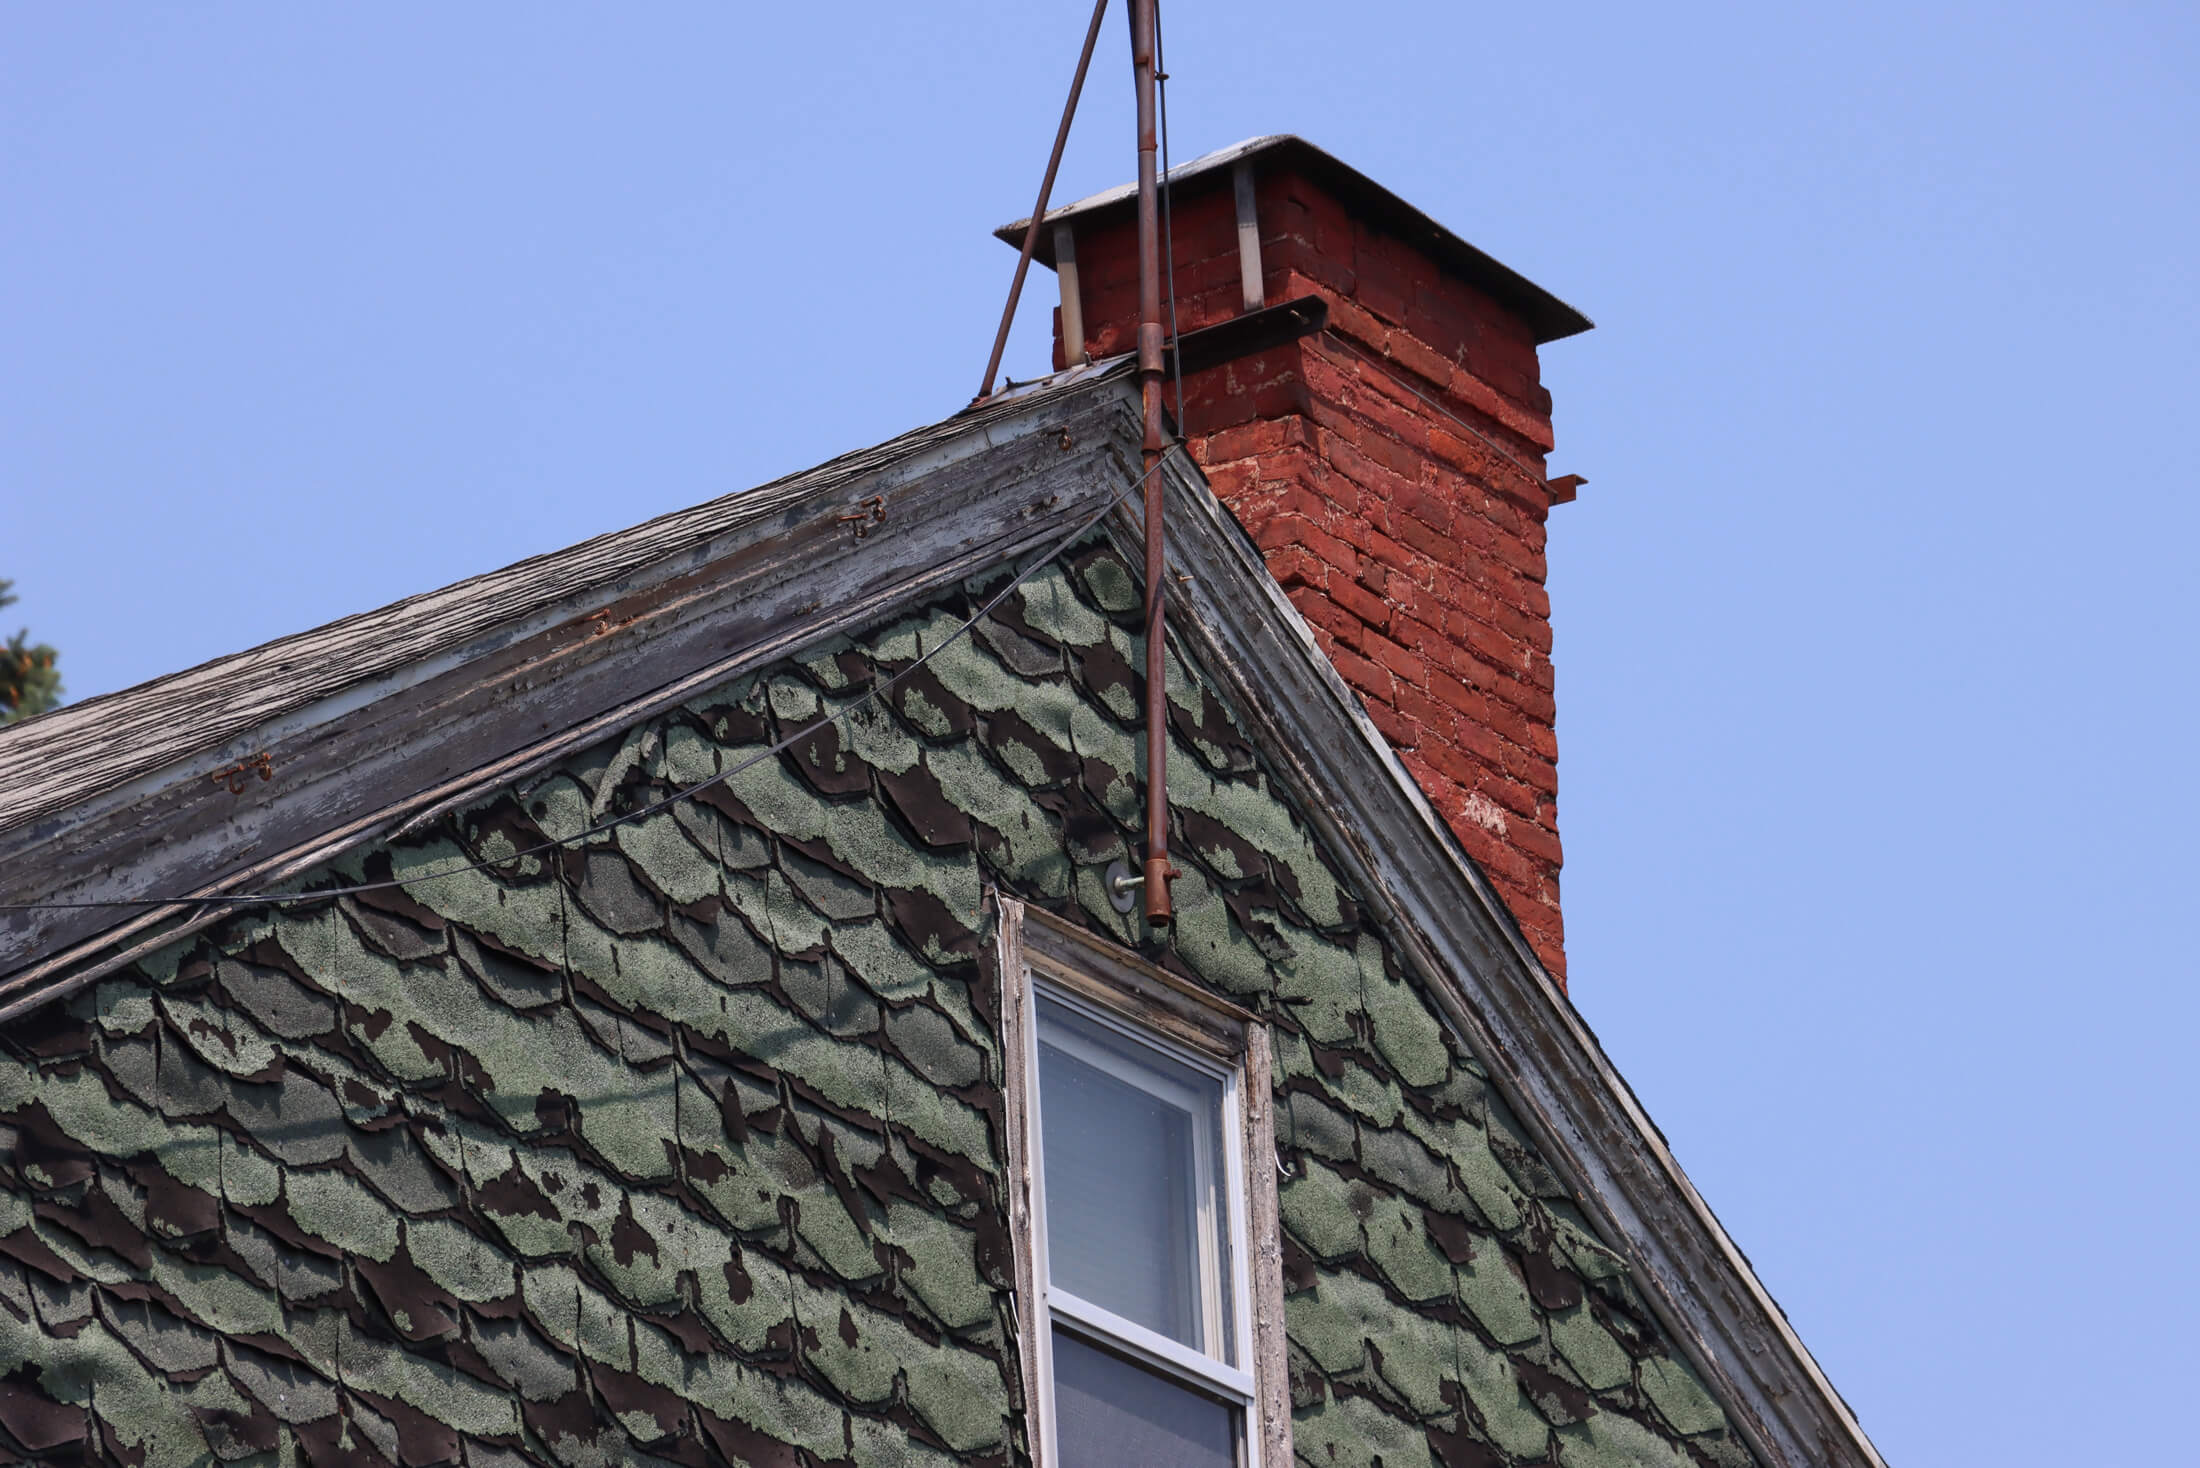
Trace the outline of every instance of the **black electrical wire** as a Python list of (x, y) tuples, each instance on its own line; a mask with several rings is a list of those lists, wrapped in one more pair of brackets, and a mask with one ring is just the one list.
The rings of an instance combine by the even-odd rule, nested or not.
[[(366, 883), (291, 893), (256, 893), (0, 904), (0, 911), (74, 910), (195, 905), (237, 907), (286, 905), (409, 887), (423, 882), (508, 867), (527, 858), (564, 848), (662, 812), (777, 756), (879, 697), (969, 632), (1026, 581), (1064, 554), (1142, 483), (1142, 478), (1121, 484), (1097, 512), (1081, 522), (1023, 569), (935, 646), (898, 671), (874, 682), (852, 701), (731, 767), (647, 806), (598, 823), (572, 835), (538, 844), (494, 861), (480, 861), (397, 880)], [(1169, 453), (1181, 448), (1181, 442), (1170, 446)]]

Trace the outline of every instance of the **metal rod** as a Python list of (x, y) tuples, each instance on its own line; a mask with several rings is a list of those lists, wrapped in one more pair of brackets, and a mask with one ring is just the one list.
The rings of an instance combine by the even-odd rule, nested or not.
[(1094, 10), (1025, 237), (977, 400), (991, 395), (1044, 216), (1109, 0), (1095, 0)]
[(1156, 163), (1158, 147), (1156, 112), (1156, 0), (1131, 0), (1132, 44), (1138, 129), (1138, 216), (1139, 283), (1138, 370), (1144, 429), (1142, 450), (1145, 551), (1146, 623), (1147, 848), (1143, 888), (1145, 917), (1150, 926), (1165, 930), (1172, 922), (1166, 781), (1167, 727), (1164, 620), (1165, 586), (1162, 460), (1168, 445), (1161, 426), (1164, 361)]

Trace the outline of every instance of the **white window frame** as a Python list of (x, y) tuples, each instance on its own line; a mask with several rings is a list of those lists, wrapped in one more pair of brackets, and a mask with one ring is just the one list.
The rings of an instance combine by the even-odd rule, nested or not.
[[(1236, 1408), (1241, 1423), (1239, 1461), (1243, 1468), (1287, 1468), (1292, 1460), (1275, 1175), (1270, 1050), (1266, 1028), (1256, 1016), (1042, 911), (1003, 897), (996, 962), (1001, 983), (1010, 1163), (1010, 1219), (1015, 1258), (1020, 1354), (1029, 1391), (1025, 1407), (1034, 1468), (1057, 1468), (1062, 1460), (1056, 1437), (1052, 1337), (1055, 1324)], [(1229, 1261), (1229, 1309), (1225, 1317), (1211, 1291), (1203, 1291), (1206, 1334), (1228, 1349), (1202, 1353), (1051, 1284), (1047, 1268), (1042, 1142), (1039, 1134), (1037, 997), (1042, 988), (1051, 1000), (1222, 1083), (1222, 1138), (1220, 1189)], [(1220, 1279), (1212, 1255), (1216, 1232), (1202, 1224), (1205, 1279)]]

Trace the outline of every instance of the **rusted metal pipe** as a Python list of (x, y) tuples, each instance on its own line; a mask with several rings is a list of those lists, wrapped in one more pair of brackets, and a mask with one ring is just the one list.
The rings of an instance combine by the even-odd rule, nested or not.
[(1151, 928), (1166, 929), (1173, 919), (1169, 881), (1174, 874), (1168, 855), (1167, 744), (1164, 614), (1163, 483), (1161, 467), (1168, 444), (1162, 428), (1164, 345), (1157, 175), (1156, 66), (1157, 0), (1130, 0), (1138, 141), (1138, 229), (1139, 275), (1138, 369), (1144, 432), (1142, 448), (1145, 551), (1146, 625), (1147, 848), (1143, 887), (1145, 917)]
[(1108, 0), (1096, 0), (1092, 17), (1022, 247), (977, 400), (990, 397), (1033, 254), (1083, 86), (1101, 28)]

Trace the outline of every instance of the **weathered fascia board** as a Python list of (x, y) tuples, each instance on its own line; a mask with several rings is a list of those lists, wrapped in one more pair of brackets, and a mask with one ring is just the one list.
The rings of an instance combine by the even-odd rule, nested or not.
[[(1045, 388), (988, 404), (754, 489), (729, 495), (112, 694), (92, 698), (0, 732), (0, 833), (70, 810), (89, 796), (165, 771), (186, 758), (220, 769), (228, 745), (255, 755), (249, 740), (274, 721), (307, 709), (340, 710), (339, 695), (354, 689), (353, 706), (384, 695), (408, 669), (472, 657), (542, 628), (544, 613), (592, 608), (605, 590), (660, 579), (675, 565), (702, 566), (776, 521), (786, 528), (818, 511), (817, 498), (840, 489), (853, 512), (863, 499), (1033, 431), (1033, 416), (1072, 411), (1065, 402), (1039, 408)], [(1060, 392), (1075, 397), (1111, 375), (1103, 371), (1084, 375)]]
[[(521, 619), (250, 730), (233, 743), (0, 836), (0, 901), (101, 900), (263, 888), (564, 755), (841, 628), (878, 620), (944, 586), (1048, 542), (1134, 482), (1136, 407), (1120, 374), (1024, 400), (1021, 408), (854, 478), (837, 477), (678, 554), (568, 592)], [(0, 1019), (179, 929), (172, 909), (0, 913)], [(265, 750), (275, 778), (250, 777), (239, 794), (210, 780), (206, 772)], [(880, 495), (886, 514), (859, 539), (842, 519)]]
[[(1682, 1169), (1588, 1027), (1541, 966), (1495, 896), (1317, 645), (1249, 539), (1203, 482), (1171, 459), (1166, 502), (1171, 629), (1191, 656), (1225, 685), (1255, 744), (1265, 752), (1435, 995), (1464, 1044), (1480, 1059), (1587, 1213), (1631, 1260), (1636, 1282), (1767, 1465), (1885, 1468), (1875, 1448)], [(1138, 512), (1127, 505), (1107, 523), (1126, 551), (1139, 543)]]

